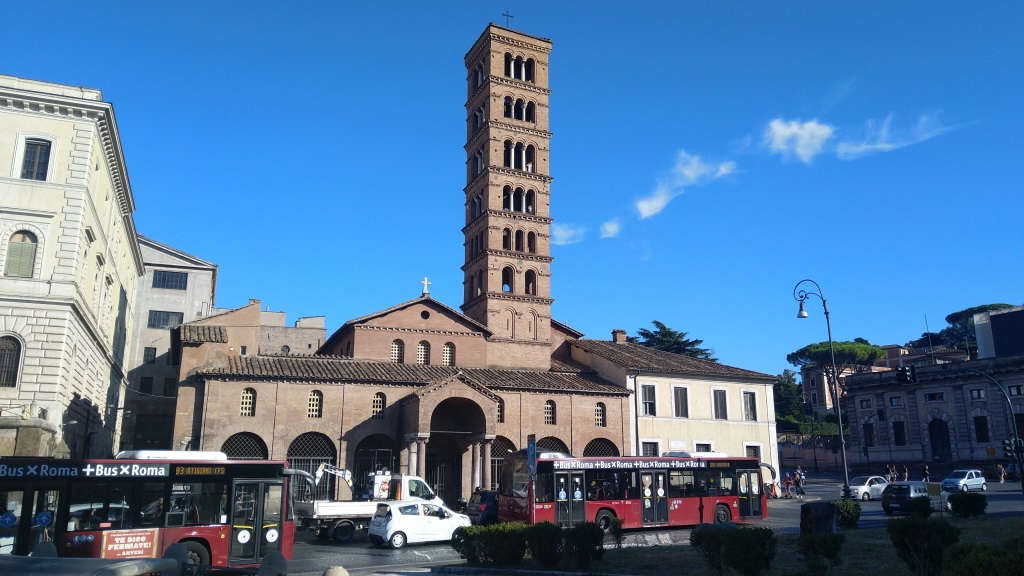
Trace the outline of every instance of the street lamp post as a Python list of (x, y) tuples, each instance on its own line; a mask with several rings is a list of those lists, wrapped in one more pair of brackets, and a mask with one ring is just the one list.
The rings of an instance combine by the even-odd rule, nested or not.
[[(794, 297), (799, 303), (798, 318), (805, 318), (809, 316), (804, 307), (805, 300), (812, 295), (818, 297), (822, 302), (827, 326), (831, 365), (831, 373), (830, 378), (835, 391), (835, 406), (839, 427), (840, 445), (844, 482), (842, 495), (844, 499), (849, 499), (851, 494), (847, 461), (845, 439), (843, 431), (841, 401), (842, 395), (839, 385), (838, 374), (835, 362), (834, 348), (831, 331), (829, 313), (826, 300), (822, 295), (820, 286), (812, 279), (803, 279), (794, 288)], [(806, 282), (812, 283), (818, 292), (804, 290), (799, 287)]]

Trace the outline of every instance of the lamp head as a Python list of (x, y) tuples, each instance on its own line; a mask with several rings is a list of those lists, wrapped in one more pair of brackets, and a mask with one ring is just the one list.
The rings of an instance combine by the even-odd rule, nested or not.
[(804, 302), (802, 299), (799, 304), (799, 309), (798, 313), (797, 318), (807, 318), (809, 315), (805, 309)]

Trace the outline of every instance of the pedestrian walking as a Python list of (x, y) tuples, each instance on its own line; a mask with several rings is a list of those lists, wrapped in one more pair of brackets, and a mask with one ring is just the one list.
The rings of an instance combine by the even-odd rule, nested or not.
[(998, 472), (999, 482), (1001, 483), (1005, 483), (1006, 471), (1003, 465), (999, 463), (997, 474)]
[(794, 482), (796, 493), (798, 498), (801, 499), (805, 496), (804, 485), (806, 476), (805, 473), (799, 465), (795, 473)]
[(905, 481), (909, 481), (909, 472), (908, 468), (905, 464), (903, 467), (903, 480)]
[(792, 499), (792, 491), (794, 483), (793, 479), (790, 473), (786, 473), (784, 481), (784, 498), (788, 499)]
[(922, 477), (922, 481), (928, 483), (926, 482), (930, 482), (930, 476), (929, 469), (927, 465), (926, 464), (923, 468)]

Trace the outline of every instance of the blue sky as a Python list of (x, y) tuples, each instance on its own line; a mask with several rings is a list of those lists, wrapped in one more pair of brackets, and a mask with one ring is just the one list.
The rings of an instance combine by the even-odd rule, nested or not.
[(114, 104), (135, 197), (137, 231), (219, 265), (218, 307), (237, 307), (254, 297), (290, 318), (325, 315), (329, 333), (345, 321), (419, 296), (423, 276), (430, 277), (432, 296), (457, 309), (461, 302), (466, 73), (462, 57), (490, 21), (504, 26), (506, 9), (514, 15), (509, 27), (554, 41), (550, 62), (554, 317), (595, 338), (608, 339), (614, 327), (633, 333), (657, 320), (705, 341), (725, 364), (775, 374), (787, 368), (786, 354), (827, 337), (819, 301), (812, 302), (809, 320), (797, 320), (792, 288), (803, 277), (818, 281), (829, 303), (834, 339), (897, 345), (945, 325), (946, 314), (983, 303), (1024, 303), (1022, 275), (1024, 160), (1024, 4), (1017, 2), (645, 2), (484, 0), (433, 2), (1, 2), (0, 73), (99, 89)]

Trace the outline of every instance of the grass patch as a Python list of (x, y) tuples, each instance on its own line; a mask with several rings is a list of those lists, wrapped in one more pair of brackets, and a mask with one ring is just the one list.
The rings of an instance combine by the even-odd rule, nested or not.
[[(664, 576), (677, 573), (704, 574), (708, 569), (697, 550), (688, 545), (640, 547), (616, 549), (608, 545), (603, 557), (593, 562), (588, 570), (592, 573), (644, 576)], [(875, 576), (882, 571), (888, 576), (900, 576), (912, 573), (896, 554), (884, 527), (868, 529), (843, 530), (846, 539), (841, 552), (842, 564), (831, 569), (831, 576), (853, 576), (858, 575)], [(1024, 517), (984, 517), (969, 519), (949, 519), (950, 523), (962, 529), (960, 542), (997, 544), (1024, 533)], [(802, 572), (806, 567), (799, 557), (796, 534), (779, 534), (778, 539), (778, 550), (768, 576), (786, 576)], [(528, 558), (516, 570), (543, 572), (539, 564)]]

